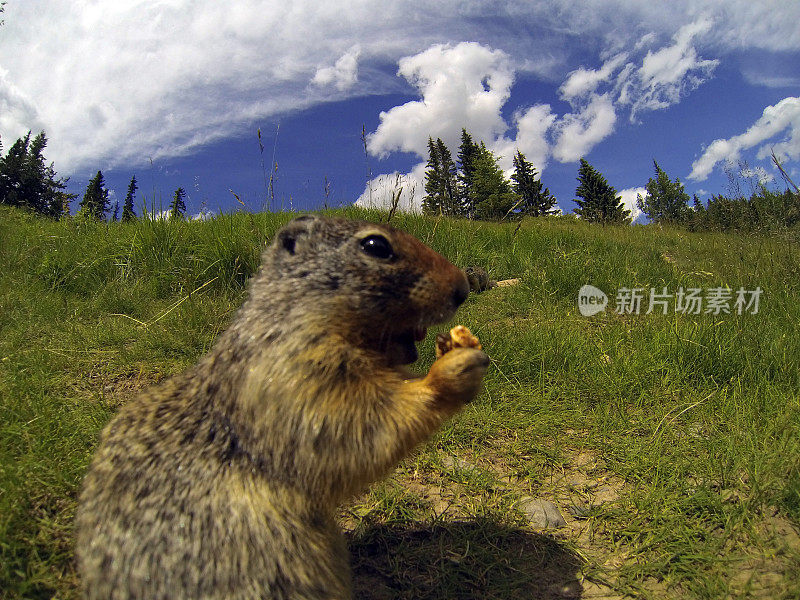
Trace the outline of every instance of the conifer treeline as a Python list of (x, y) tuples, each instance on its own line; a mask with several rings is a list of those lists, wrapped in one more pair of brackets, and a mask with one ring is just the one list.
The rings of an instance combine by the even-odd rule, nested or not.
[[(45, 162), (43, 151), (47, 144), (46, 132), (41, 132), (31, 140), (31, 131), (26, 136), (17, 140), (3, 157), (2, 152), (2, 143), (0, 143), (0, 203), (25, 208), (41, 215), (57, 219), (70, 214), (70, 204), (78, 195), (64, 192), (69, 178), (57, 178), (53, 165)], [(78, 216), (98, 220), (119, 220), (119, 202), (111, 207), (109, 194), (102, 172), (98, 171), (88, 184), (79, 206)], [(137, 185), (135, 174), (130, 181), (122, 209), (121, 221), (125, 222), (137, 218), (134, 208)], [(185, 212), (185, 191), (182, 187), (177, 190), (169, 211), (170, 218), (182, 218)]]
[[(31, 131), (26, 136), (17, 140), (0, 160), (0, 203), (21, 207), (28, 208), (40, 214), (53, 218), (58, 218), (69, 212), (69, 203), (77, 196), (65, 192), (67, 179), (57, 179), (53, 164), (47, 165), (43, 153), (47, 143), (46, 135), (43, 131), (31, 141)], [(0, 153), (3, 148), (0, 143)]]
[[(429, 213), (488, 220), (517, 216), (538, 216), (557, 213), (556, 198), (543, 185), (536, 168), (518, 150), (513, 159), (513, 172), (509, 180), (498, 165), (498, 160), (483, 142), (476, 143), (466, 129), (462, 129), (461, 143), (455, 160), (442, 140), (429, 138), (423, 211)], [(750, 182), (753, 193), (748, 197), (735, 189), (732, 197), (714, 194), (705, 206), (695, 195), (692, 203), (678, 177), (672, 180), (654, 160), (655, 175), (647, 181), (646, 194), (638, 196), (637, 205), (651, 222), (683, 226), (691, 230), (751, 231), (800, 226), (800, 194), (787, 188), (784, 192), (772, 191), (761, 183)], [(52, 163), (47, 164), (44, 157), (48, 139), (43, 131), (32, 139), (30, 133), (18, 139), (3, 156), (0, 142), (0, 203), (25, 208), (48, 217), (57, 219), (70, 214), (70, 204), (78, 195), (65, 192), (68, 178), (58, 178)], [(617, 192), (600, 173), (585, 160), (580, 160), (575, 214), (584, 220), (601, 223), (630, 223), (630, 211), (625, 208)], [(118, 219), (120, 207), (118, 201), (112, 208), (102, 172), (98, 171), (88, 184), (77, 215), (97, 220)], [(121, 221), (129, 221), (137, 217), (134, 209), (137, 181), (135, 175), (131, 178), (122, 207)], [(175, 191), (168, 214), (170, 218), (182, 218), (186, 209), (186, 191), (181, 187)]]
[(533, 216), (552, 214), (557, 210), (555, 197), (542, 184), (533, 166), (519, 150), (514, 158), (514, 173), (509, 181), (499, 167), (497, 157), (485, 146), (484, 142), (476, 143), (466, 129), (462, 129), (461, 141), (457, 157), (457, 164), (453, 161), (451, 153), (440, 138), (428, 140), (429, 159), (426, 165), (423, 207), (424, 213), (482, 219), (500, 219), (512, 212)]
[[(768, 189), (764, 183), (753, 181), (753, 175), (743, 175), (751, 170), (744, 164), (740, 164), (739, 176), (728, 172), (734, 192), (731, 197), (713, 194), (705, 205), (695, 195), (691, 200), (679, 179), (671, 180), (654, 159), (655, 176), (649, 179), (646, 188), (646, 194), (637, 196), (637, 204), (651, 222), (678, 225), (694, 231), (766, 231), (792, 228), (800, 224), (800, 193), (791, 191), (788, 187), (782, 192)], [(744, 178), (751, 187), (751, 192), (748, 197), (739, 190), (739, 178)]]

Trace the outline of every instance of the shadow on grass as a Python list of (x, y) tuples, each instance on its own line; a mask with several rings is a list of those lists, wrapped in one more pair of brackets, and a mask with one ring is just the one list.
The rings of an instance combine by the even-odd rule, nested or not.
[(354, 597), (359, 599), (382, 600), (391, 598), (438, 599), (546, 599), (581, 598), (583, 589), (579, 580), (582, 559), (562, 543), (550, 537), (486, 520), (440, 523), (416, 528), (399, 525), (373, 524), (364, 525), (348, 535), (353, 571)]

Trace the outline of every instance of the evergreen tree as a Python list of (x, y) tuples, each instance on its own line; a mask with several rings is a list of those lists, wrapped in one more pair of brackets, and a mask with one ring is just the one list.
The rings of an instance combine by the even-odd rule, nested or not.
[(170, 205), (170, 219), (183, 218), (186, 208), (184, 200), (186, 194), (184, 188), (179, 187), (175, 192), (173, 199)]
[(48, 206), (47, 215), (55, 219), (59, 219), (70, 215), (70, 205), (72, 201), (77, 198), (77, 194), (64, 192), (66, 180), (59, 180), (55, 189), (53, 189)]
[[(52, 161), (48, 166), (45, 162), (43, 151), (47, 144), (47, 140), (44, 130), (33, 139), (28, 158), (28, 171), (31, 182), (29, 187), (31, 195), (29, 202), (35, 209), (42, 214), (56, 219), (69, 214), (69, 204), (78, 195), (64, 192), (69, 178), (57, 178)], [(33, 195), (38, 195), (38, 199), (34, 199)]]
[(104, 178), (101, 171), (98, 171), (95, 177), (90, 180), (80, 205), (80, 213), (89, 218), (97, 220), (105, 220), (107, 212), (109, 208), (109, 192), (106, 188)]
[(687, 219), (689, 210), (688, 206), (689, 198), (688, 194), (684, 191), (684, 187), (678, 178), (673, 182), (654, 159), (655, 178), (650, 178), (646, 186), (647, 192), (645, 196), (637, 195), (637, 205), (652, 222), (663, 223), (681, 223)]
[(25, 205), (38, 213), (43, 214), (47, 212), (48, 202), (48, 192), (47, 167), (44, 162), (43, 151), (47, 143), (45, 132), (40, 132), (30, 144), (24, 160), (21, 181), (20, 195)]
[(496, 157), (481, 143), (473, 162), (474, 170), (472, 177), (470, 200), (471, 205), (475, 207), (475, 216), (479, 219), (489, 220), (502, 218), (513, 208), (519, 197), (512, 191), (510, 183), (505, 177), (497, 162)]
[(599, 172), (594, 169), (583, 157), (580, 162), (578, 181), (579, 185), (576, 190), (578, 208), (574, 210), (582, 219), (603, 224), (610, 223), (622, 223), (629, 224), (631, 220), (629, 211), (624, 208), (621, 198), (616, 191)]
[(443, 194), (444, 210), (444, 214), (451, 216), (457, 216), (461, 214), (461, 210), (457, 184), (457, 174), (456, 167), (449, 150), (440, 138), (437, 138), (436, 143), (438, 156), (440, 161), (441, 189)]
[(441, 170), (441, 161), (437, 145), (430, 136), (428, 142), (428, 150), (429, 156), (426, 166), (424, 187), (426, 194), (422, 199), (423, 212), (427, 214), (442, 214), (444, 209), (443, 202), (443, 198), (441, 194), (442, 181)]
[(137, 184), (135, 174), (129, 184), (126, 196), (124, 200), (122, 214), (121, 218), (122, 222), (127, 222), (137, 217), (133, 209), (134, 205), (134, 196), (137, 189)]
[(19, 138), (11, 147), (8, 152), (0, 161), (0, 203), (21, 207), (27, 205), (27, 201), (24, 196), (24, 187), (23, 182), (30, 141), (31, 131), (23, 138)]
[(531, 216), (537, 216), (555, 213), (556, 199), (550, 192), (548, 188), (544, 188), (541, 180), (536, 178), (537, 172), (531, 163), (526, 160), (524, 155), (518, 150), (513, 160), (514, 172), (511, 177), (514, 182), (512, 188), (522, 199), (521, 213)]
[(475, 169), (475, 160), (479, 152), (479, 147), (472, 139), (470, 134), (462, 127), (461, 142), (457, 156), (459, 173), (458, 177), (459, 185), (459, 197), (463, 213), (470, 218), (474, 217), (475, 211), (475, 207), (472, 203), (472, 185)]
[(426, 166), (425, 190), (426, 194), (423, 200), (423, 212), (431, 214), (457, 215), (461, 213), (458, 194), (456, 167), (449, 150), (439, 137), (435, 141), (430, 137), (428, 141), (429, 157)]
[(46, 133), (40, 132), (32, 141), (30, 132), (23, 138), (19, 138), (4, 157), (0, 161), (0, 203), (27, 208), (40, 214), (56, 218), (68, 212), (70, 202), (76, 195), (64, 193), (68, 179), (57, 179), (52, 163), (47, 166), (43, 153), (47, 143)]

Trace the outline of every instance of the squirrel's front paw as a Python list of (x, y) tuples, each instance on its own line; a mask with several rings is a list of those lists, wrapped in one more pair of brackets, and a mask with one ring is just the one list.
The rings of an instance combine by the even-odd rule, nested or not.
[(489, 358), (483, 351), (472, 348), (455, 348), (437, 359), (432, 366), (426, 378), (429, 385), (434, 389), (437, 398), (440, 402), (461, 404), (469, 402), (477, 395), (489, 363)]

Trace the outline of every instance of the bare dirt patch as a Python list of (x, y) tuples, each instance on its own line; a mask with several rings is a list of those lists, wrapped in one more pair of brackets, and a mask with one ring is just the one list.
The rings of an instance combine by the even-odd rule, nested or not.
[[(433, 519), (423, 516), (420, 523), (381, 524), (382, 512), (368, 510), (374, 499), (369, 493), (355, 500), (341, 515), (340, 521), (347, 533), (353, 555), (356, 598), (538, 598), (550, 600), (577, 598), (616, 600), (624, 598), (601, 574), (626, 562), (626, 549), (614, 545), (593, 527), (592, 511), (604, 504), (618, 500), (626, 484), (607, 470), (601, 459), (588, 450), (570, 450), (567, 462), (547, 476), (544, 484), (534, 488), (501, 458), (440, 456), (441, 467), (424, 471), (400, 467), (388, 484), (422, 501), (433, 514)], [(553, 506), (564, 519), (556, 526), (541, 527), (532, 521), (525, 508), (540, 501)], [(486, 483), (478, 498), (472, 487)]]
[[(406, 461), (386, 483), (394, 493), (410, 499), (417, 513), (400, 518), (375, 506), (386, 490), (374, 490), (355, 500), (341, 515), (354, 558), (354, 576), (358, 598), (563, 598), (618, 600), (637, 596), (652, 598), (693, 596), (681, 581), (663, 581), (649, 576), (620, 584), (619, 574), (644, 559), (641, 549), (628, 545), (612, 525), (623, 511), (632, 509), (625, 500), (633, 491), (628, 483), (608, 468), (600, 453), (586, 448), (564, 448), (536, 477), (525, 476), (525, 461), (488, 446), (481, 454), (439, 455), (430, 461)], [(730, 542), (729, 552), (719, 556), (719, 578), (714, 584), (736, 597), (763, 599), (795, 596), (794, 573), (800, 572), (800, 537), (794, 523), (769, 506), (756, 518), (751, 539), (742, 531), (742, 540)], [(550, 504), (564, 520), (537, 521), (539, 508)], [(611, 522), (606, 516), (611, 512), (617, 515)]]

